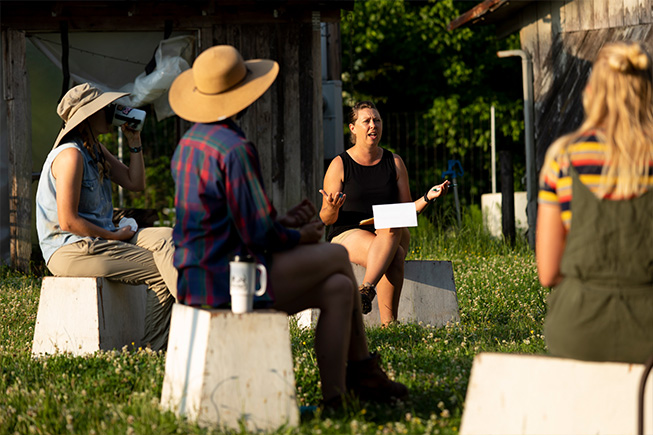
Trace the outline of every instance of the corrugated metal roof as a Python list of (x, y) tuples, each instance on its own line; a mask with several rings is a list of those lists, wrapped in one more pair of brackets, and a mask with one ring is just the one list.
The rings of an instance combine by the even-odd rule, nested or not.
[(512, 0), (485, 0), (450, 22), (446, 29), (451, 31), (457, 28), (474, 24), (490, 24), (499, 22), (512, 15), (518, 10), (523, 8), (534, 0), (524, 0), (518, 1)]

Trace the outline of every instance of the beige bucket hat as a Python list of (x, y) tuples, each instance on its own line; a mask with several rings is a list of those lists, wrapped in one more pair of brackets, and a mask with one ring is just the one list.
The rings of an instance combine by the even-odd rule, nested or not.
[(260, 59), (244, 61), (237, 49), (228, 45), (218, 45), (205, 50), (194, 61), (192, 68), (181, 73), (174, 81), (169, 92), (169, 102), (174, 112), (183, 119), (193, 122), (206, 123), (221, 121), (238, 113), (249, 106), (265, 93), (277, 77), (279, 69), (278, 63), (272, 60)]
[(53, 149), (57, 147), (66, 134), (67, 134), (89, 117), (121, 97), (129, 95), (128, 93), (112, 92), (103, 92), (87, 83), (84, 83), (71, 88), (63, 97), (57, 108), (57, 113), (64, 122), (64, 126), (60, 132), (54, 144)]

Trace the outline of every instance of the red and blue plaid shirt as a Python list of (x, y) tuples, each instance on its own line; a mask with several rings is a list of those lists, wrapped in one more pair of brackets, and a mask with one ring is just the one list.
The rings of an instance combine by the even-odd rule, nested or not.
[[(253, 144), (247, 141), (243, 133), (232, 120), (209, 124), (195, 124), (182, 138), (173, 156), (171, 167), (176, 186), (176, 223), (173, 234), (175, 245), (174, 265), (179, 270), (178, 289), (178, 302), (188, 305), (205, 305), (217, 307), (230, 301), (229, 288), (229, 261), (235, 255), (251, 254), (259, 263), (268, 266), (271, 253), (292, 248), (299, 242), (299, 232), (284, 227), (275, 220), (276, 212), (264, 190), (257, 151)], [(268, 291), (261, 298), (268, 301), (274, 298), (272, 287), (268, 282)]]

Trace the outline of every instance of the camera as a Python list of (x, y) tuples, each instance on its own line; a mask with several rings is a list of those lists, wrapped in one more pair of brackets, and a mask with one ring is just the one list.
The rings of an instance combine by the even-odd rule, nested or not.
[(131, 129), (139, 131), (143, 129), (144, 122), (146, 115), (145, 111), (118, 104), (111, 104), (106, 107), (107, 121), (116, 127), (126, 123)]

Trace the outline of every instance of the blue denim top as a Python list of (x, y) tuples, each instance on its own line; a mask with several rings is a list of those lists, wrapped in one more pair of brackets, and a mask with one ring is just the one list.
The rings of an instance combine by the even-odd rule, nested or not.
[(54, 159), (65, 149), (74, 148), (81, 152), (84, 158), (83, 175), (78, 210), (79, 216), (102, 228), (112, 231), (117, 230), (112, 221), (113, 211), (111, 192), (111, 182), (106, 176), (101, 183), (97, 166), (92, 157), (79, 139), (75, 139), (59, 146), (50, 152), (43, 166), (36, 194), (36, 223), (39, 242), (44, 259), (47, 263), (54, 252), (62, 246), (91, 238), (81, 236), (62, 230), (58, 221), (56, 182), (51, 170)]

